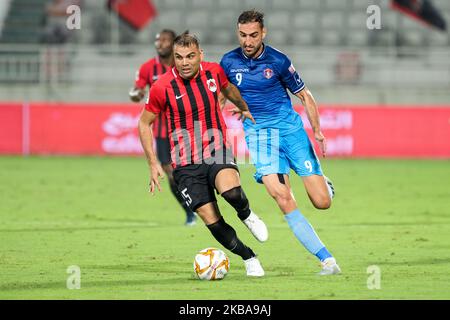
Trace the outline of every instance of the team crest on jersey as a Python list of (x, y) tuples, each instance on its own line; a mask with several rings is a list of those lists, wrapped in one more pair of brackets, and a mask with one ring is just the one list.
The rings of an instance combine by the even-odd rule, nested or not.
[(216, 92), (217, 90), (217, 86), (215, 80), (216, 79), (208, 79), (207, 82), (208, 89), (212, 92)]
[(273, 71), (269, 68), (268, 68), (264, 70), (264, 76), (265, 78), (270, 79), (273, 75)]

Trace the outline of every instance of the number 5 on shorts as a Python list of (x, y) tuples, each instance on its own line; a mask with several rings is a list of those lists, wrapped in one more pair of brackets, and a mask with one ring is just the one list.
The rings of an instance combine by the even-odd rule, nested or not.
[(187, 206), (189, 206), (192, 202), (192, 200), (189, 194), (187, 194), (187, 188), (183, 189), (181, 193), (183, 197), (185, 200)]

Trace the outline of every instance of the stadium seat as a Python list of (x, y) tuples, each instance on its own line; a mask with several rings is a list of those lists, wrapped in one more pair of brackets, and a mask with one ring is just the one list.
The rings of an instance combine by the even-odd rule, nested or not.
[(294, 13), (298, 12), (300, 1), (298, 0), (284, 0), (282, 1), (272, 0), (272, 5), (271, 3), (272, 10), (283, 10), (296, 11), (292, 13)]
[(332, 11), (328, 12), (323, 12), (321, 15), (320, 20), (321, 28), (324, 29), (340, 29), (346, 26), (346, 24), (344, 24), (344, 17), (341, 11)]
[(208, 36), (208, 42), (209, 44), (218, 45), (229, 45), (235, 42), (237, 46), (238, 41), (236, 36), (232, 33), (227, 31), (226, 33), (222, 28), (213, 28), (215, 29), (211, 29), (211, 31)]
[(290, 13), (287, 11), (276, 11), (272, 13), (271, 13), (265, 17), (265, 24), (266, 22), (268, 28), (273, 29), (275, 28), (278, 29), (284, 28), (287, 32), (291, 26), (292, 24), (292, 19), (290, 19)]
[(299, 5), (300, 9), (321, 10), (321, 5), (320, 1), (314, 0), (313, 1), (309, 0), (301, 0)]
[[(438, 10), (447, 11), (447, 12), (450, 11), (450, 1), (446, 0), (433, 0), (433, 4), (436, 9)], [(450, 22), (448, 20), (446, 21), (450, 23)]]
[(293, 24), (296, 30), (296, 32), (301, 30), (304, 29), (314, 29), (317, 27), (318, 23), (318, 15), (316, 11), (304, 11), (302, 10), (297, 13), (293, 15)]
[(249, 10), (254, 9), (263, 11), (263, 12), (268, 14), (270, 12), (266, 12), (268, 7), (269, 2), (270, 0), (239, 0), (237, 1), (243, 3), (245, 7), (244, 8), (245, 10)]
[(346, 10), (348, 5), (347, 0), (322, 0), (322, 6), (323, 10), (335, 9), (339, 9), (343, 11)]
[(409, 46), (415, 46), (420, 47), (418, 46), (423, 46), (424, 42), (423, 32), (409, 32), (405, 30), (402, 31), (404, 31), (403, 34), (405, 38), (406, 42), (405, 44)]
[(206, 43), (209, 43), (210, 41), (208, 33), (204, 28), (189, 28), (189, 32), (197, 37), (197, 38), (200, 42), (201, 46), (202, 45)]
[(303, 46), (315, 45), (316, 43), (316, 38), (315, 34), (313, 30), (308, 30), (302, 29), (304, 30), (298, 30), (297, 32), (293, 32), (292, 37), (292, 44), (296, 46), (296, 45)]
[(367, 41), (369, 45), (374, 46), (395, 46), (396, 42), (396, 32), (392, 30), (388, 29), (382, 29), (380, 30), (367, 30), (366, 33)]
[(449, 45), (449, 36), (447, 33), (433, 30), (427, 34), (426, 42), (431, 46), (436, 46), (440, 47)]
[(350, 32), (348, 32), (344, 35), (345, 43), (349, 46), (362, 46), (367, 45), (368, 41), (368, 30), (366, 29), (355, 29)]
[(365, 12), (360, 12), (356, 11), (358, 12), (351, 12), (348, 17), (348, 27), (352, 29), (367, 29), (367, 25), (366, 24), (367, 20), (367, 16)]
[(396, 28), (396, 25), (397, 27), (399, 16), (398, 18), (397, 13), (392, 10), (385, 10), (387, 11), (382, 11), (381, 16), (381, 22), (382, 28), (392, 28), (390, 29)]
[(374, 3), (374, 1), (372, 0), (350, 0), (350, 3), (352, 11), (361, 11), (363, 10), (365, 14), (366, 12), (366, 10), (369, 5), (376, 4), (378, 5), (380, 3)]
[(202, 28), (207, 29), (210, 25), (209, 17), (211, 16), (208, 10), (197, 10), (190, 13), (192, 14), (186, 15), (186, 26), (188, 29), (193, 28)]
[(186, 24), (185, 20), (185, 16), (182, 11), (168, 10), (164, 10), (166, 11), (160, 11), (158, 15), (155, 19), (155, 21), (159, 27), (164, 26), (162, 27), (167, 27), (169, 26), (174, 29), (179, 29), (179, 27), (183, 28)]
[(184, 9), (188, 7), (190, 7), (190, 1), (192, 0), (164, 0), (166, 1), (162, 1), (160, 5), (162, 5), (161, 8), (168, 9), (177, 9), (179, 10)]
[(335, 30), (330, 29), (328, 30), (323, 30), (320, 34), (319, 43), (323, 45), (332, 46), (340, 45), (342, 41), (342, 38), (340, 32)]
[(289, 31), (286, 29), (270, 29), (269, 33), (268, 31), (267, 42), (271, 45), (272, 45), (276, 47), (279, 46), (281, 51), (282, 49), (280, 48), (290, 44), (290, 39), (289, 35), (290, 35)]
[(221, 27), (223, 28), (222, 32), (230, 32), (230, 31), (234, 32), (236, 25), (238, 16), (235, 11), (231, 10), (220, 10), (216, 13), (215, 13), (211, 21), (211, 26), (216, 27)]
[(239, 15), (241, 8), (245, 7), (244, 6), (243, 2), (241, 1), (220, 0), (214, 2), (218, 3), (219, 8), (224, 9), (236, 10), (235, 11), (237, 16), (238, 15)]
[(215, 4), (215, 2), (214, 1), (206, 0), (191, 0), (192, 2), (192, 8), (196, 10), (199, 9), (206, 9), (213, 8)]

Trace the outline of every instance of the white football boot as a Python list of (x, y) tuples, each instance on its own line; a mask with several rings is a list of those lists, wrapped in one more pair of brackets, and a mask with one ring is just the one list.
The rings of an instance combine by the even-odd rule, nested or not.
[(329, 178), (324, 175), (323, 176), (327, 185), (327, 187), (329, 194), (332, 200), (334, 198), (335, 194), (334, 186), (332, 182)]
[(256, 256), (249, 259), (245, 260), (244, 261), (246, 269), (247, 276), (256, 277), (260, 277), (264, 276), (265, 273), (259, 261)]
[(341, 273), (341, 269), (340, 268), (337, 264), (335, 258), (331, 257), (328, 258), (326, 258), (322, 263), (321, 261), (322, 269), (319, 274), (320, 275), (332, 275)]
[(256, 239), (261, 242), (265, 242), (268, 238), (268, 230), (264, 222), (263, 222), (252, 210), (250, 214), (243, 222), (247, 227)]

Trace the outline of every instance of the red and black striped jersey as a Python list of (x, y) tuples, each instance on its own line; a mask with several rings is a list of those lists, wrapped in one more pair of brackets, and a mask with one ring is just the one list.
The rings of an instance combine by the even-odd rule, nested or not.
[[(158, 56), (153, 58), (142, 64), (138, 71), (136, 72), (135, 87), (141, 89), (145, 89), (147, 85), (151, 88), (155, 82), (158, 78), (169, 70), (170, 70), (170, 66), (167, 66), (162, 63), (161, 62)], [(153, 124), (153, 133), (154, 137), (159, 138), (167, 138), (167, 122), (163, 113), (161, 113), (158, 117)]]
[(152, 88), (145, 109), (156, 114), (164, 113), (167, 119), (169, 136), (171, 147), (172, 166), (177, 167), (192, 164), (204, 163), (206, 159), (213, 159), (218, 152), (226, 152), (229, 148), (226, 136), (226, 125), (221, 112), (218, 99), (221, 89), (227, 87), (229, 82), (221, 66), (217, 63), (201, 62), (199, 73), (193, 79), (187, 80), (181, 77), (175, 67), (161, 77)]

